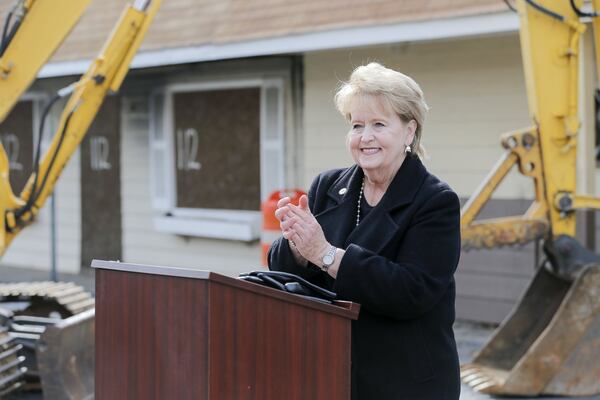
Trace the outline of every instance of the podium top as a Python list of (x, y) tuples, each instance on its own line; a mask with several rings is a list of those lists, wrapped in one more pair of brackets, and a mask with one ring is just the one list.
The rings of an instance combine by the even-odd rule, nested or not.
[(223, 275), (207, 270), (201, 270), (189, 268), (161, 266), (127, 263), (116, 261), (107, 261), (94, 259), (91, 264), (91, 268), (124, 272), (194, 279), (207, 280), (274, 298), (303, 306), (338, 315), (346, 318), (357, 319), (360, 308), (360, 304), (344, 301), (335, 301), (333, 305), (325, 304), (307, 299), (301, 296), (281, 291), (271, 288), (237, 279)]
[(201, 279), (208, 279), (210, 275), (210, 271), (206, 270), (200, 270), (188, 268), (175, 267), (159, 266), (129, 263), (125, 263), (118, 261), (108, 261), (93, 259), (91, 265), (92, 268), (103, 269), (107, 269), (126, 272), (142, 273), (155, 275), (159, 275), (179, 277)]

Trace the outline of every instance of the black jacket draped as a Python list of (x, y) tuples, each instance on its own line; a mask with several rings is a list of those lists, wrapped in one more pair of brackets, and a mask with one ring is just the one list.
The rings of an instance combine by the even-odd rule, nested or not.
[(291, 272), (302, 276), (319, 285), (337, 292), (340, 298), (361, 304), (360, 316), (352, 325), (352, 400), (393, 399), (416, 400), (458, 400), (460, 390), (459, 365), (453, 332), (455, 292), (454, 274), (460, 255), (460, 221), (458, 196), (447, 185), (428, 172), (418, 158), (407, 157), (381, 200), (356, 228), (357, 201), (363, 176), (363, 170), (355, 165), (349, 168), (323, 172), (314, 180), (309, 191), (309, 206), (331, 244), (346, 251), (335, 280), (312, 264), (304, 267), (297, 264), (286, 240), (280, 237), (271, 247), (268, 256), (270, 269)]

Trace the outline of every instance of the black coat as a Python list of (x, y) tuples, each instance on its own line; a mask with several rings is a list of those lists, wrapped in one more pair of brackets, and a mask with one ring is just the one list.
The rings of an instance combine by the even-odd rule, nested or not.
[(270, 248), (268, 259), (270, 269), (296, 273), (323, 287), (336, 291), (340, 298), (362, 304), (360, 314), (352, 327), (352, 399), (357, 400), (385, 400), (392, 399), (415, 400), (454, 400), (459, 398), (460, 386), (458, 355), (452, 328), (455, 317), (455, 285), (453, 277), (460, 255), (460, 221), (458, 197), (449, 187), (427, 171), (418, 158), (407, 157), (381, 200), (355, 229), (358, 195), (363, 177), (362, 169), (357, 166), (321, 173), (312, 184), (309, 193), (309, 207), (323, 229), (326, 238), (332, 245), (346, 250), (335, 280), (312, 264), (302, 267), (295, 262), (287, 241), (281, 237)]

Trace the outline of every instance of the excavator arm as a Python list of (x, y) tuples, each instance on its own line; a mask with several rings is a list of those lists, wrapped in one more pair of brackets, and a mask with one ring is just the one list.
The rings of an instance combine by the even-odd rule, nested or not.
[[(92, 62), (89, 68), (79, 81), (59, 93), (56, 98), (70, 95), (60, 119), (57, 130), (49, 147), (43, 157), (36, 155), (34, 169), (26, 185), (19, 196), (14, 193), (9, 182), (9, 162), (4, 148), (0, 146), (0, 255), (4, 253), (15, 236), (32, 221), (51, 193), (61, 172), (85, 135), (108, 92), (117, 92), (128, 70), (131, 60), (137, 51), (146, 32), (160, 4), (160, 0), (138, 0), (126, 7), (117, 24), (100, 53)], [(27, 18), (23, 18), (23, 23), (12, 39), (2, 60), (10, 60), (9, 56), (21, 49), (18, 56), (13, 56), (27, 65), (29, 59), (20, 52), (30, 53), (24, 49), (32, 48), (37, 36), (25, 31)], [(15, 93), (22, 92), (35, 74), (30, 72), (28, 79), (14, 80), (11, 87)], [(6, 82), (8, 82), (21, 64), (15, 61)], [(49, 0), (38, 0), (32, 4), (45, 3)], [(79, 3), (67, 0), (68, 4)], [(12, 53), (7, 53), (9, 49), (14, 49)]]
[[(578, 195), (576, 189), (577, 136), (581, 125), (579, 118), (579, 85), (580, 39), (586, 28), (575, 10), (580, 11), (582, 0), (520, 0), (516, 2), (520, 20), (520, 39), (530, 115), (534, 125), (523, 130), (503, 135), (502, 144), (511, 163), (517, 165), (521, 174), (532, 178), (535, 189), (535, 200), (529, 210), (517, 220), (522, 229), (515, 229), (515, 219), (495, 221), (483, 220), (474, 221), (477, 215), (507, 172), (507, 163), (497, 165), (481, 187), (485, 190), (478, 190), (465, 205), (461, 212), (461, 223), (464, 240), (463, 246), (467, 248), (487, 248), (513, 244), (523, 244), (538, 238), (550, 238), (562, 235), (574, 236), (576, 220), (574, 211), (578, 208), (589, 208), (600, 209), (600, 200)], [(485, 234), (481, 234), (481, 224), (486, 224)]]
[(6, 15), (0, 41), (0, 122), (4, 120), (14, 105), (34, 80), (40, 68), (46, 63), (75, 25), (89, 4), (91, 0), (18, 0)]
[[(593, 0), (590, 11), (582, 11), (583, 0), (515, 0), (520, 21), (520, 39), (530, 115), (534, 126), (503, 135), (504, 156), (461, 211), (461, 229), (464, 249), (491, 248), (504, 245), (523, 244), (536, 239), (544, 239), (545, 259), (516, 307), (470, 364), (462, 366), (462, 379), (477, 391), (498, 395), (591, 395), (600, 393), (600, 345), (600, 257), (581, 246), (575, 239), (577, 209), (600, 209), (600, 199), (579, 194), (576, 187), (577, 139), (581, 124), (579, 118), (579, 90), (580, 42), (586, 27), (581, 18), (591, 18), (594, 25), (596, 56), (599, 62), (600, 28), (600, 0)], [(524, 215), (491, 220), (475, 220), (478, 214), (513, 165), (517, 165), (521, 174), (531, 178), (535, 189), (535, 199)]]

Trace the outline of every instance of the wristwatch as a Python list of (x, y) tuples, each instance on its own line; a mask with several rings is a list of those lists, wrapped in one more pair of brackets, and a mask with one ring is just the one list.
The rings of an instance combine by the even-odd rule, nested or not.
[(335, 255), (337, 248), (334, 246), (330, 246), (326, 253), (325, 254), (322, 258), (322, 263), (321, 270), (325, 272), (329, 269), (330, 266), (334, 263), (335, 259)]

